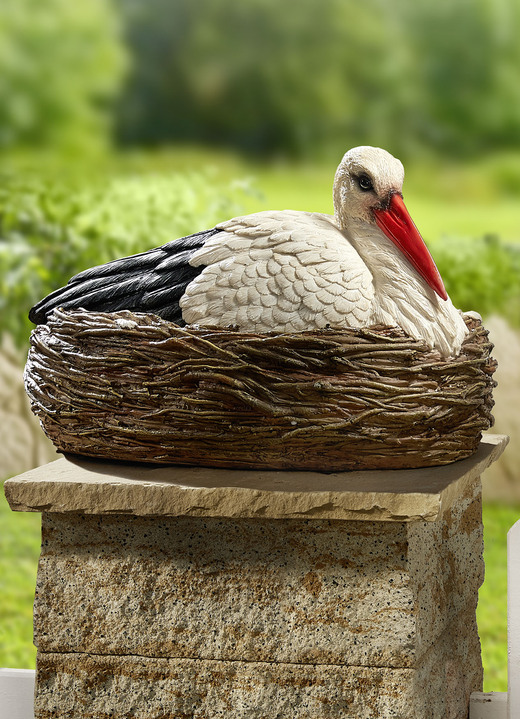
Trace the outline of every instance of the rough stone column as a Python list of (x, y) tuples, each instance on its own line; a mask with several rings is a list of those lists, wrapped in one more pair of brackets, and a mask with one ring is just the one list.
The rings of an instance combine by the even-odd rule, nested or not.
[(417, 470), (341, 473), (235, 471), (111, 464), (65, 458), (6, 482), (6, 494), (14, 511), (43, 511), (43, 534), (35, 603), (35, 643), (38, 649), (35, 716), (41, 719), (54, 717), (135, 719), (250, 719), (365, 719), (467, 719), (470, 693), (482, 688), (482, 666), (475, 617), (478, 589), (483, 579), (480, 473), (501, 454), (507, 439), (489, 434), (472, 458), (444, 467)]

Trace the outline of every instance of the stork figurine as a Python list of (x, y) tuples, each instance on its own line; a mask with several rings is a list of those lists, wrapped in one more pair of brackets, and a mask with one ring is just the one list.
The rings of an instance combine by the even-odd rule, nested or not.
[(399, 327), (412, 338), (421, 339), (445, 357), (456, 356), (468, 331), (461, 314), (452, 304), (431, 256), (402, 199), (403, 164), (383, 149), (365, 146), (348, 150), (337, 169), (333, 185), (334, 215), (295, 211), (266, 211), (228, 220), (211, 229), (169, 242), (158, 248), (88, 269), (73, 277), (65, 287), (56, 290), (33, 307), (29, 316), (35, 324), (44, 323), (54, 307), (111, 312), (124, 309), (153, 313), (182, 325), (236, 326), (246, 332), (291, 332), (323, 328), (361, 328), (379, 324)]

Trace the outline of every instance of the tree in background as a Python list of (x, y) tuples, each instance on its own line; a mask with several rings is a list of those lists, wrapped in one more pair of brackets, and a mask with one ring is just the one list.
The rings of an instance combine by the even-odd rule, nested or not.
[[(313, 155), (329, 149), (336, 155), (349, 144), (379, 144), (404, 157), (425, 148), (456, 157), (519, 145), (520, 126), (520, 0), (363, 0), (284, 0), (108, 0), (0, 0), (0, 147), (78, 145), (109, 138), (115, 98), (124, 80), (127, 56), (132, 66), (116, 113), (117, 139), (127, 145), (158, 145), (183, 141), (228, 145), (260, 154)], [(125, 28), (126, 49), (120, 36), (120, 26)]]
[(110, 105), (121, 83), (125, 66), (125, 50), (119, 37), (117, 16), (108, 0), (89, 0), (85, 2), (73, 2), (67, 0), (3, 0), (0, 4), (0, 149), (23, 146), (80, 146), (109, 138), (111, 112)]
[(458, 155), (478, 154), (484, 150), (518, 146), (520, 125), (520, 3), (516, 0), (437, 0), (430, 2), (401, 2), (398, 13), (400, 27), (406, 30), (406, 42), (408, 53), (406, 73), (414, 90), (413, 97), (408, 98), (404, 124), (405, 131), (419, 144), (437, 147), (448, 153)]
[(289, 154), (309, 154), (317, 147), (331, 146), (336, 152), (349, 144), (380, 144), (403, 156), (427, 147), (449, 154), (465, 154), (517, 144), (520, 131), (520, 87), (519, 0), (396, 0), (392, 4), (379, 0), (287, 0), (281, 4), (278, 0), (118, 0), (126, 23), (128, 43), (134, 57), (133, 70), (119, 112), (119, 137), (123, 142), (153, 144), (184, 140), (225, 144), (260, 153), (282, 151)]
[(360, 100), (381, 86), (383, 81), (374, 82), (373, 66), (384, 60), (373, 3), (348, 3), (348, 12), (343, 11), (344, 0), (288, 0), (282, 4), (275, 0), (250, 0), (246, 3), (220, 0), (118, 0), (127, 22), (128, 41), (134, 57), (133, 72), (124, 97), (119, 118), (120, 136), (124, 142), (158, 144), (178, 139), (226, 144), (256, 152), (280, 150), (289, 154), (299, 154), (313, 145), (322, 145), (333, 131), (343, 130), (346, 124), (359, 125)]

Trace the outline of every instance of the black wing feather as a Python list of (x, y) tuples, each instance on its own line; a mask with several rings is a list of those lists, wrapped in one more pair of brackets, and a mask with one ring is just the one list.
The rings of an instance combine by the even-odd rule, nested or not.
[(202, 271), (203, 267), (193, 267), (188, 263), (195, 251), (203, 246), (207, 240), (220, 230), (216, 228), (171, 241), (160, 247), (85, 270), (71, 278), (65, 286), (56, 290), (40, 301), (30, 310), (29, 319), (36, 324), (44, 324), (54, 308), (75, 309), (82, 308), (87, 310), (112, 312), (124, 309), (145, 312), (152, 312), (168, 320), (183, 324), (179, 301), (189, 283)]

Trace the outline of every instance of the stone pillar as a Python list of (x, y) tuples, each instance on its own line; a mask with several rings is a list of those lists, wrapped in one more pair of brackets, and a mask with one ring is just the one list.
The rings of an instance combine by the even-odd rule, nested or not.
[(194, 719), (333, 719), (467, 719), (470, 692), (482, 689), (482, 666), (475, 617), (478, 589), (483, 579), (480, 473), (501, 454), (507, 438), (487, 435), (474, 457), (443, 467), (414, 470), (321, 474), (313, 472), (270, 472), (112, 464), (65, 458), (6, 482), (6, 494), (13, 510), (43, 512), (43, 534), (35, 601), (34, 634), (38, 651), (35, 718)]

